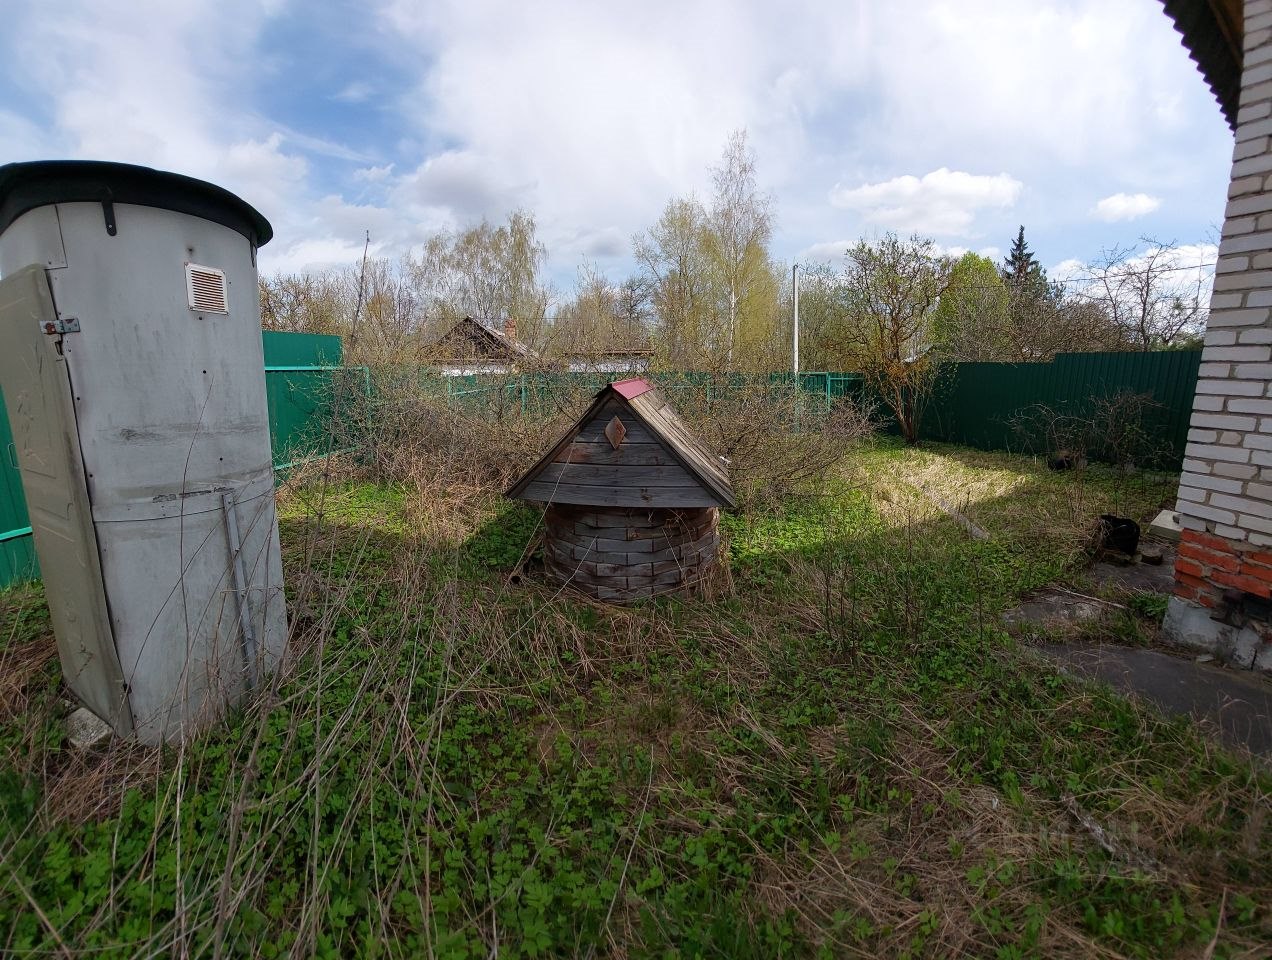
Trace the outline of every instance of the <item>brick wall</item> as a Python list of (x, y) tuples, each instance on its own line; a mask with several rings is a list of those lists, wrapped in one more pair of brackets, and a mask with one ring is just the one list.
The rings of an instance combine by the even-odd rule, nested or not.
[(1176, 566), (1176, 595), (1190, 610), (1174, 609), (1165, 624), (1196, 646), (1210, 630), (1201, 607), (1214, 614), (1215, 647), (1224, 647), (1224, 629), (1240, 626), (1261, 637), (1267, 632), (1260, 623), (1235, 621), (1226, 613), (1235, 590), (1266, 600), (1272, 593), (1272, 0), (1245, 0), (1243, 79), (1227, 205), (1208, 323), (1176, 507), (1184, 530)]
[(1272, 552), (1242, 549), (1230, 539), (1192, 530), (1185, 530), (1182, 535), (1175, 567), (1176, 596), (1212, 608), (1222, 605), (1224, 590), (1237, 589), (1265, 599), (1272, 598)]

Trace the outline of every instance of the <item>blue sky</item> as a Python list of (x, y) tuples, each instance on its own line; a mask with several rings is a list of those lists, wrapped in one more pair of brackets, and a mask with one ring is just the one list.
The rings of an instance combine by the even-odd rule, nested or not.
[(355, 3), (288, 0), (69, 0), (60, 4), (0, 0), (0, 159), (97, 158), (141, 163), (211, 179), (239, 193), (272, 219), (276, 236), (260, 257), (266, 273), (354, 263), (369, 229), (374, 253), (395, 257), (438, 230), (531, 209), (550, 252), (550, 277), (566, 293), (584, 259), (620, 280), (630, 268), (631, 236), (652, 224), (671, 195), (704, 192), (730, 130), (745, 127), (757, 154), (760, 182), (778, 203), (774, 255), (783, 260), (837, 259), (852, 240), (890, 230), (930, 234), (944, 249), (1004, 252), (1020, 223), (1044, 265), (1063, 276), (1104, 249), (1148, 235), (1193, 246), (1197, 260), (1210, 259), (1224, 204), (1232, 140), (1219, 111), (1156, 0), (894, 0), (774, 3), (763, 0), (648, 0), (642, 3), (371, 0)]

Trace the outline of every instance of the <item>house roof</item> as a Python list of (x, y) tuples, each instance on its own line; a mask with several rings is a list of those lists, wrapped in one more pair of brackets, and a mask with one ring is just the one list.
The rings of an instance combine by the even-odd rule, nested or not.
[(1183, 43), (1214, 94), (1230, 127), (1235, 128), (1239, 104), (1243, 63), (1244, 17), (1242, 0), (1162, 0), (1163, 7), (1182, 37)]
[(526, 359), (538, 359), (538, 354), (528, 346), (505, 333), (502, 322), (484, 318), (466, 316), (431, 343), (433, 348), (442, 348), (463, 343), (486, 350), (487, 355), (505, 358), (509, 360)]
[(510, 497), (518, 497), (575, 439), (583, 428), (590, 423), (609, 401), (615, 400), (627, 408), (671, 454), (694, 479), (724, 506), (737, 506), (724, 463), (704, 446), (689, 430), (653, 384), (643, 378), (633, 378), (611, 383), (599, 391), (586, 411), (565, 433), (505, 494)]

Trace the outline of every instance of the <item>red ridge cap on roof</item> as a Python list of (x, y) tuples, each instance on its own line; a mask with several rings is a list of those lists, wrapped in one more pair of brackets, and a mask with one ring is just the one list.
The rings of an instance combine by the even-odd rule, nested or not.
[(611, 383), (611, 388), (629, 401), (653, 389), (653, 385), (643, 378), (632, 378)]

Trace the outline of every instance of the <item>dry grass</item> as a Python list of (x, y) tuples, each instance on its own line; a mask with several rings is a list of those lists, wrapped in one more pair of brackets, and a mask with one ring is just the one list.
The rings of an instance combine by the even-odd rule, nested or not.
[[(1027, 463), (957, 451), (878, 450), (859, 456), (851, 478), (727, 521), (732, 562), (706, 598), (618, 608), (582, 601), (532, 575), (509, 582), (533, 536), (536, 514), (500, 503), (501, 458), (531, 440), (514, 429), (496, 447), (474, 442), (458, 420), (380, 444), (370, 459), (333, 458), (295, 475), (280, 495), (292, 624), (292, 667), (256, 700), (197, 743), (163, 753), (119, 746), (76, 756), (50, 737), (63, 707), (40, 692), (51, 667), (26, 651), (48, 635), (3, 648), (6, 703), (21, 705), (22, 719), (5, 725), (6, 768), (39, 791), (29, 818), (0, 843), (0, 951), (18, 953), (24, 935), (44, 949), (235, 955), (443, 955), (458, 942), (472, 956), (526, 951), (542, 935), (541, 955), (656, 956), (675, 949), (719, 955), (984, 956), (1011, 948), (1033, 956), (1198, 955), (1209, 935), (1203, 921), (1226, 898), (1218, 954), (1257, 950), (1272, 937), (1266, 910), (1243, 920), (1239, 897), (1268, 902), (1268, 785), (1244, 762), (1114, 696), (1075, 687), (1015, 655), (995, 628), (997, 609), (1021, 588), (1063, 566), (1028, 530), (1041, 517), (1058, 526), (1061, 545), (1113, 494), (1096, 476), (1085, 489)], [(1066, 795), (1124, 846), (1159, 863), (1161, 874), (1138, 879), (1073, 817)], [(914, 488), (919, 481), (958, 501), (995, 538), (976, 543)], [(1189, 916), (1178, 942), (1152, 902), (1177, 892)], [(1079, 893), (1056, 883), (1054, 869), (1077, 869)], [(97, 855), (110, 865), (94, 887), (84, 876)], [(1129, 925), (1121, 934), (1100, 926), (1116, 913)], [(123, 929), (136, 916), (150, 921), (141, 934)], [(72, 867), (53, 867), (63, 843)], [(78, 907), (69, 890), (91, 890)]]

